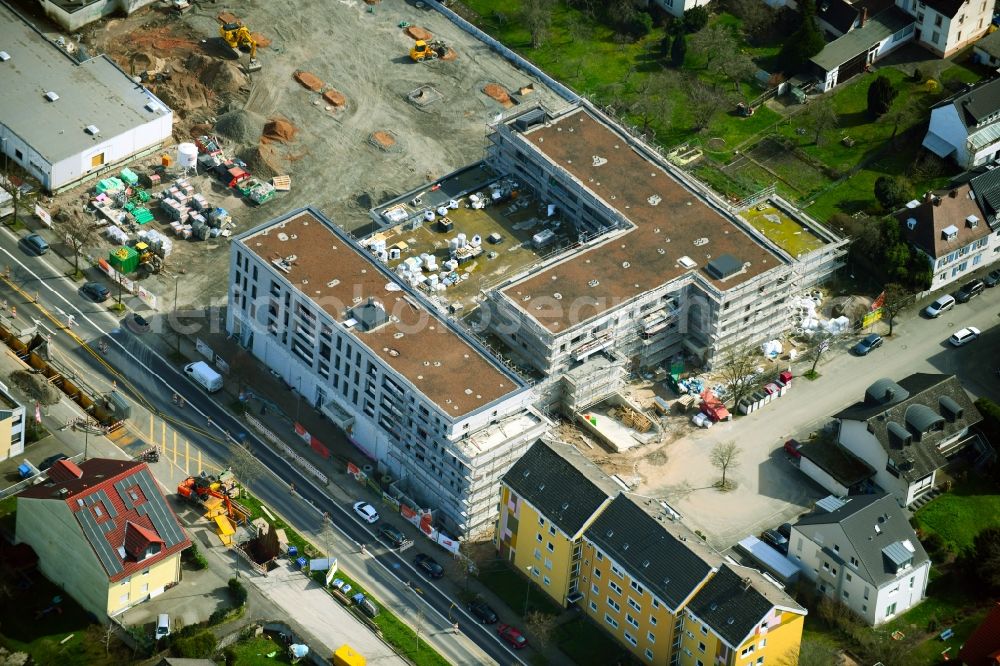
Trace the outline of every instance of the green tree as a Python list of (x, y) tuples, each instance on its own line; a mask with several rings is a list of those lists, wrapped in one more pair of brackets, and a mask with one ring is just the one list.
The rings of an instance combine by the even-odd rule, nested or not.
[(876, 179), (874, 186), (874, 195), (876, 199), (887, 212), (895, 211), (911, 199), (912, 184), (905, 178), (901, 176), (881, 176)]
[(698, 33), (708, 25), (709, 17), (709, 12), (706, 6), (702, 5), (689, 9), (684, 12), (682, 21), (683, 31), (688, 34)]
[(977, 589), (982, 597), (990, 596), (1000, 591), (1000, 527), (990, 527), (983, 530), (973, 540), (971, 569), (977, 583)]
[(246, 604), (248, 593), (246, 588), (237, 578), (231, 578), (228, 582), (228, 587), (232, 597), (235, 606), (239, 607)]
[(674, 40), (671, 49), (671, 61), (674, 67), (683, 67), (687, 50), (686, 38), (684, 34), (678, 34)]
[(658, 50), (660, 58), (665, 61), (669, 59), (671, 54), (672, 40), (670, 33), (667, 30), (659, 43)]
[(874, 119), (885, 115), (889, 110), (893, 101), (897, 96), (899, 91), (895, 88), (890, 80), (883, 75), (879, 75), (869, 86), (867, 93), (867, 110), (870, 117)]
[(826, 43), (815, 21), (816, 9), (814, 0), (799, 0), (799, 9), (801, 20), (799, 28), (786, 39), (779, 54), (779, 62), (783, 63), (786, 74), (798, 73), (806, 66), (810, 58), (822, 51)]

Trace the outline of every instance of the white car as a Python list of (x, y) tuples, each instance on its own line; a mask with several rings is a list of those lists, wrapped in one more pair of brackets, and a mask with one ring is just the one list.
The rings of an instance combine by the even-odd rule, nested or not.
[(951, 309), (955, 306), (956, 302), (955, 298), (947, 294), (941, 296), (932, 303), (926, 307), (924, 311), (927, 316), (931, 318), (935, 318), (939, 316), (943, 313)]
[(978, 338), (980, 334), (980, 330), (974, 327), (967, 327), (958, 331), (949, 338), (949, 342), (956, 347), (961, 346)]
[(378, 513), (374, 507), (368, 503), (363, 501), (354, 503), (353, 508), (356, 514), (366, 522), (370, 524), (376, 523), (380, 518)]

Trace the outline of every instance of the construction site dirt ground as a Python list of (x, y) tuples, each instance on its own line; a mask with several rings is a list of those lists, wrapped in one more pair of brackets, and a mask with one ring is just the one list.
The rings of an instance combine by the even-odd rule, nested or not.
[[(149, 74), (148, 87), (175, 109), (174, 142), (186, 141), (199, 134), (217, 133), (228, 153), (243, 157), (256, 175), (290, 174), (292, 189), (258, 208), (243, 203), (232, 210), (237, 233), (303, 205), (314, 205), (341, 226), (353, 230), (368, 222), (368, 208), (484, 157), (486, 124), (508, 108), (482, 91), (489, 83), (513, 92), (529, 84), (534, 88), (523, 103), (537, 100), (557, 109), (566, 103), (534, 77), (518, 69), (436, 11), (398, 0), (369, 5), (359, 0), (318, 3), (279, 1), (235, 5), (197, 3), (189, 13), (179, 17), (157, 3), (126, 18), (106, 18), (80, 30), (81, 44), (92, 53), (108, 53), (129, 75)], [(205, 243), (178, 242), (167, 267), (171, 273), (184, 273), (178, 301), (187, 305), (203, 305), (225, 298), (228, 251), (206, 251)], [(237, 55), (219, 38), (219, 14), (233, 12), (268, 46), (257, 49), (263, 70), (247, 75), (248, 54)], [(407, 56), (414, 40), (399, 26), (403, 22), (422, 27), (454, 49), (456, 58), (416, 64)], [(174, 286), (171, 274), (149, 277), (143, 285), (161, 297), (161, 308), (172, 301)], [(289, 122), (297, 131), (280, 141), (261, 141), (265, 123), (276, 117)], [(55, 207), (79, 205), (86, 194), (82, 188), (58, 196)], [(299, 70), (311, 74), (323, 84), (320, 92), (311, 91), (293, 77)], [(436, 94), (424, 95), (420, 104), (408, 100), (409, 93), (427, 85)], [(228, 132), (216, 132), (216, 122), (224, 118)], [(342, 95), (346, 103), (337, 108), (338, 94), (322, 97), (327, 91)], [(109, 248), (97, 246), (91, 254), (101, 256)], [(170, 79), (157, 81), (157, 75), (169, 72)]]

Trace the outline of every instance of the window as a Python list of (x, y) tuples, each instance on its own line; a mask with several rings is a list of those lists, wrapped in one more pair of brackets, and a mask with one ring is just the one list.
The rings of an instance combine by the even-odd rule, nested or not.
[(617, 620), (608, 614), (606, 614), (605, 619), (606, 623), (613, 627), (617, 629), (619, 625)]
[(540, 526), (544, 526), (545, 525), (545, 521), (544, 517), (540, 516), (538, 518), (538, 523)]
[(836, 545), (833, 546), (834, 552), (839, 553), (840, 550), (838, 545), (834, 544)]
[(637, 642), (636, 638), (631, 635), (628, 631), (624, 631), (624, 636), (625, 640), (629, 642), (632, 646), (636, 646)]
[(613, 581), (609, 581), (609, 586), (612, 591), (621, 596), (623, 590), (618, 584)]
[(637, 620), (630, 614), (626, 613), (626, 620), (629, 624), (635, 628), (639, 629), (639, 624)]
[(704, 666), (703, 662), (699, 659), (695, 661), (696, 665), (697, 666)]
[(761, 639), (758, 645), (758, 646), (760, 649), (764, 649), (766, 645), (766, 638), (762, 639)]
[(655, 643), (655, 635), (651, 631), (647, 633), (647, 639), (649, 643)]
[(543, 583), (545, 586), (549, 586), (551, 582), (550, 578), (548, 576), (544, 576), (543, 579)]
[(932, 34), (931, 41), (936, 44), (939, 42), (940, 37), (940, 33), (936, 31), (935, 30)]
[(862, 605), (862, 611), (865, 613), (867, 613), (867, 605)]
[(590, 600), (589, 605), (591, 610), (596, 612), (598, 609), (596, 602)]
[(23, 154), (21, 150), (19, 149), (15, 149), (15, 156), (17, 160), (23, 160)]
[(143, 584), (140, 589), (141, 594), (147, 594), (149, 590), (149, 587), (148, 582), (147, 584)]
[(842, 594), (845, 599), (849, 598), (849, 592), (846, 590), (844, 590)]
[(645, 651), (645, 656), (646, 656), (648, 660), (652, 661), (654, 659), (654, 655), (652, 650), (647, 648)]
[(859, 561), (853, 556), (850, 557), (850, 562), (851, 566), (855, 567), (855, 568), (859, 566)]
[(658, 600), (654, 598), (652, 601), (652, 605), (654, 609), (655, 609), (659, 608), (659, 604)]
[(708, 634), (708, 628), (705, 624), (701, 625), (700, 630), (701, 634), (707, 636)]
[(915, 581), (915, 577), (911, 577), (909, 580), (909, 588), (912, 589), (914, 588)]
[(846, 573), (845, 576), (847, 582), (851, 582), (853, 579), (851, 574), (850, 573)]
[(628, 597), (627, 602), (629, 606), (637, 612), (641, 612), (641, 606), (634, 600), (630, 597)]
[(698, 648), (699, 652), (704, 653), (706, 649), (706, 645), (704, 643), (700, 642), (699, 641)]
[(869, 588), (866, 586), (864, 590), (864, 599), (867, 600), (869, 599)]
[(594, 594), (598, 594), (600, 593), (600, 589), (597, 585), (592, 583), (592, 593)]
[(594, 577), (600, 579), (602, 576), (601, 570), (594, 568), (593, 573)]
[(547, 542), (547, 546), (546, 547), (549, 552), (554, 552), (554, 544), (551, 542)]
[(763, 656), (759, 656), (755, 662), (758, 666), (764, 664), (765, 659)]
[(634, 590), (641, 596), (644, 591), (641, 585), (634, 580), (630, 581), (630, 587)]
[(655, 626), (657, 625), (657, 618), (652, 615), (649, 617), (649, 621), (650, 625)]
[(596, 560), (599, 561), (603, 561), (604, 558), (602, 553), (599, 551), (597, 551), (596, 556)]
[(535, 547), (534, 552), (534, 559), (539, 560), (541, 559), (541, 551)]
[(553, 566), (553, 563), (551, 559), (547, 558), (545, 558), (544, 565), (546, 569), (551, 570), (552, 570)]
[(934, 26), (937, 27), (941, 27), (942, 25), (943, 20), (941, 15), (936, 15), (934, 21)]
[(612, 564), (611, 569), (611, 570), (613, 574), (620, 578), (624, 578), (624, 571), (620, 569), (616, 566)]
[(540, 543), (543, 541), (543, 538), (541, 533), (536, 533), (536, 541)]
[(885, 617), (890, 617), (895, 614), (897, 605), (896, 602), (894, 602), (886, 607)]
[(549, 533), (551, 536), (555, 536), (556, 532), (556, 530), (554, 526), (550, 525), (549, 529)]
[(610, 597), (607, 597), (607, 604), (617, 612), (620, 612), (621, 608), (619, 604), (615, 600)]
[(750, 645), (742, 650), (740, 654), (741, 657), (746, 657), (754, 652), (754, 645)]

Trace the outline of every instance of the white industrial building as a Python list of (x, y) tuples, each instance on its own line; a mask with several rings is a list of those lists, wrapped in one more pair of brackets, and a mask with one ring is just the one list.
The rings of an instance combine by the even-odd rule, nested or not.
[(435, 513), (438, 523), (459, 536), (491, 531), (497, 515), (498, 482), (501, 476), (547, 428), (550, 422), (531, 406), (534, 393), (518, 376), (501, 366), (463, 330), (437, 315), (420, 294), (314, 209), (299, 209), (235, 237), (231, 259), (227, 331), (336, 425), (393, 480), (393, 487)]
[(73, 32), (90, 23), (115, 13), (130, 15), (137, 10), (153, 3), (157, 0), (38, 0), (47, 16), (66, 31)]
[(131, 79), (110, 59), (103, 55), (79, 62), (49, 40), (6, 5), (0, 3), (0, 114), (0, 148), (8, 160), (19, 165), (48, 191), (58, 192), (84, 180), (101, 177), (128, 160), (155, 151), (171, 138), (173, 119), (172, 110), (148, 90)]

